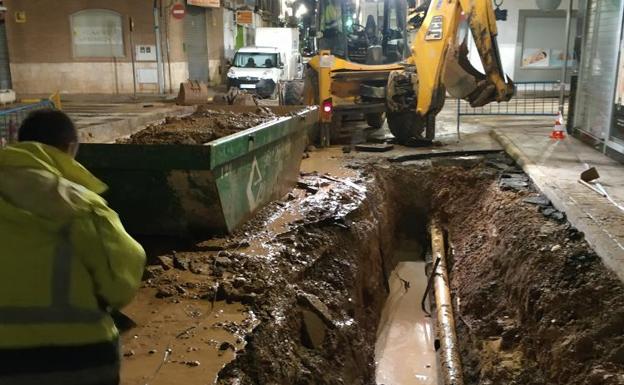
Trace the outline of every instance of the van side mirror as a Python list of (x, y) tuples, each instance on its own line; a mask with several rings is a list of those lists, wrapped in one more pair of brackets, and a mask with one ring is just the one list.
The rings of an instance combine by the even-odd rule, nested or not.
[(231, 67), (232, 65), (232, 61), (230, 59), (226, 59), (226, 61), (225, 62), (227, 67)]

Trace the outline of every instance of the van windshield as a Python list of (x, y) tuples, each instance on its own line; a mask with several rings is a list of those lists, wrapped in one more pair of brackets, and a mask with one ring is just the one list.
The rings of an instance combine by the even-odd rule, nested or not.
[(278, 66), (278, 55), (275, 53), (264, 53), (244, 52), (240, 52), (235, 55), (233, 64), (235, 67), (258, 68), (273, 68)]

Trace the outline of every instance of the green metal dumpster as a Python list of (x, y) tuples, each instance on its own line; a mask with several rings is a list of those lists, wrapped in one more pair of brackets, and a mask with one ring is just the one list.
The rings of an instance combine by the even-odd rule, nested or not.
[[(202, 145), (164, 145), (86, 143), (81, 146), (78, 160), (110, 187), (105, 196), (108, 202), (120, 215), (128, 231), (137, 235), (182, 237), (186, 238), (231, 232), (251, 216), (258, 209), (267, 203), (286, 194), (297, 181), (302, 155), (307, 142), (307, 133), (317, 123), (318, 111), (316, 107), (281, 106), (269, 108), (276, 114), (282, 116), (266, 123)], [(241, 106), (215, 106), (214, 110), (222, 110), (240, 113), (253, 111), (257, 107)]]

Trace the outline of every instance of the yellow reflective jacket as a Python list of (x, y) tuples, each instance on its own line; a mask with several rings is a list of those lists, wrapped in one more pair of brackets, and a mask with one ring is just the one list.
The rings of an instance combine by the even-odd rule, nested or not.
[(323, 31), (334, 29), (338, 32), (342, 32), (342, 23), (340, 23), (341, 13), (338, 7), (331, 2), (326, 5), (322, 15), (322, 19), (321, 23)]
[(139, 286), (145, 262), (145, 254), (141, 246), (126, 233), (117, 215), (99, 195), (106, 190), (106, 186), (71, 157), (53, 147), (33, 142), (23, 142), (0, 151), (0, 349), (14, 349), (44, 346), (78, 345), (110, 341), (117, 339), (118, 333), (111, 318), (103, 308), (107, 306), (118, 309), (130, 302)]

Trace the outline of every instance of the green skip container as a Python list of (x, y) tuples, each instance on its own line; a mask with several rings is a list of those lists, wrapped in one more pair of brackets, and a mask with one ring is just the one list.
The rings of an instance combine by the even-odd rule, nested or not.
[[(128, 231), (137, 235), (191, 238), (231, 232), (253, 215), (255, 211), (271, 201), (284, 196), (296, 183), (304, 150), (307, 143), (308, 133), (318, 122), (318, 108), (310, 106), (275, 106), (270, 108), (279, 118), (203, 145), (148, 145), (105, 143), (81, 143), (78, 160), (95, 175), (110, 187), (105, 196), (111, 207), (117, 211)], [(214, 106), (213, 110), (240, 113), (256, 111), (256, 107), (244, 106)]]

